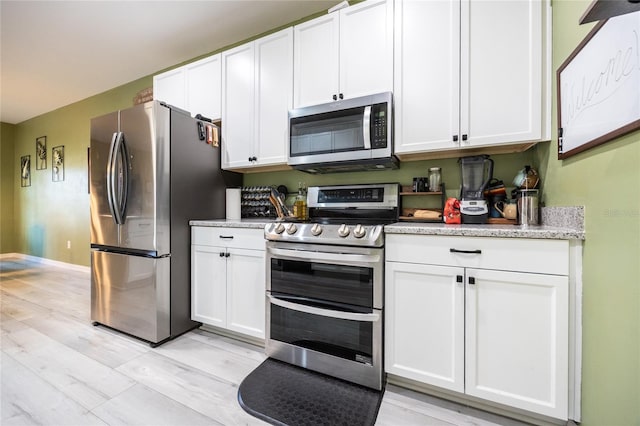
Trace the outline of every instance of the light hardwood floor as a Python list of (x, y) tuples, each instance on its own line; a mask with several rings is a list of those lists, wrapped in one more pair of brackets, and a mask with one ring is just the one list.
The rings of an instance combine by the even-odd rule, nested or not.
[[(142, 342), (102, 327), (92, 327), (90, 320), (90, 278), (87, 272), (36, 263), (20, 259), (0, 259), (0, 296), (1, 300), (0, 425), (251, 425), (266, 424), (244, 412), (237, 403), (237, 388), (243, 378), (265, 359), (262, 348), (197, 329), (154, 349)], [(521, 424), (514, 421), (389, 385), (386, 390), (376, 425), (388, 426), (413, 425), (464, 425)]]

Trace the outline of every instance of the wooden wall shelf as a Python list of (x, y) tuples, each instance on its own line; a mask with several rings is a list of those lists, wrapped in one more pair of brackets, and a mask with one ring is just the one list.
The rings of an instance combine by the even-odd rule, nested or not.
[[(441, 200), (439, 208), (402, 208), (401, 214), (399, 218), (401, 221), (420, 222), (427, 222), (440, 223), (443, 221), (442, 216), (446, 197), (445, 184), (441, 183), (441, 191), (415, 192), (412, 191), (412, 186), (402, 186), (400, 196), (416, 197), (417, 196), (440, 196)], [(414, 215), (416, 211), (427, 211), (434, 215), (439, 215), (436, 217), (431, 218), (429, 217), (415, 217)]]

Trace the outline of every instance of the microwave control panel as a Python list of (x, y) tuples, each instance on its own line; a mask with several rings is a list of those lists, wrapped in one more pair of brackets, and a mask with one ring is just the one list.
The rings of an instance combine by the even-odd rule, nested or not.
[(386, 104), (375, 104), (372, 109), (372, 115), (371, 132), (372, 136), (371, 145), (372, 149), (381, 148), (387, 148), (387, 123)]

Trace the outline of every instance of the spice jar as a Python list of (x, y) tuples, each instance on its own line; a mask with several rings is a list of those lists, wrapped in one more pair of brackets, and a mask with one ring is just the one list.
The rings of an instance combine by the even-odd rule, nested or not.
[(441, 191), (441, 168), (437, 167), (433, 167), (429, 169), (429, 190), (432, 192), (437, 192)]

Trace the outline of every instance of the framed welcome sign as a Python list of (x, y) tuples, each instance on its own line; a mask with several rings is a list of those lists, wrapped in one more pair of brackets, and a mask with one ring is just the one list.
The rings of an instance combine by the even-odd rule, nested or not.
[(558, 119), (558, 158), (563, 159), (603, 143), (640, 128), (640, 12), (615, 17), (597, 24), (557, 71)]

